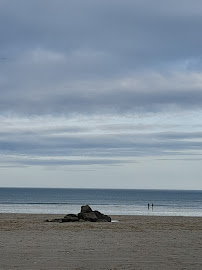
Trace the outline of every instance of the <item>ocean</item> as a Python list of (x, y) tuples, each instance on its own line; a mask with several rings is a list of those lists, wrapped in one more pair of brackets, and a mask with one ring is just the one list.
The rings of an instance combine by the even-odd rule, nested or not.
[[(80, 212), (80, 206), (88, 204), (94, 209), (109, 215), (144, 215), (167, 216), (198, 216), (202, 217), (202, 191), (159, 190), (109, 189), (70, 189), (48, 188), (0, 188), (0, 213), (22, 213), (45, 214), (61, 214), (76, 213)], [(148, 210), (148, 202), (150, 206)]]

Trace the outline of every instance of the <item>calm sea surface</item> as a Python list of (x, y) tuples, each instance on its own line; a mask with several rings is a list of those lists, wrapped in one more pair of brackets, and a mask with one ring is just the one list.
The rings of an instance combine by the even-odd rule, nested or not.
[[(57, 189), (35, 188), (0, 188), (0, 213), (33, 213), (56, 214), (79, 213), (81, 205), (89, 204), (94, 210), (98, 210), (110, 215), (149, 215), (174, 216), (202, 216), (202, 191), (188, 191), (154, 190), (134, 190), (100, 189)], [(148, 210), (148, 202), (150, 206)], [(152, 210), (152, 202), (154, 206)]]

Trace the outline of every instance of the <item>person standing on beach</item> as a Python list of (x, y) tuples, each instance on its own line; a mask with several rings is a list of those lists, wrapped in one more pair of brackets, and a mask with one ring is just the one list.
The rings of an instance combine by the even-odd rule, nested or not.
[(153, 206), (154, 206), (152, 202), (152, 209), (153, 211)]
[(149, 202), (148, 204), (148, 210), (149, 208)]

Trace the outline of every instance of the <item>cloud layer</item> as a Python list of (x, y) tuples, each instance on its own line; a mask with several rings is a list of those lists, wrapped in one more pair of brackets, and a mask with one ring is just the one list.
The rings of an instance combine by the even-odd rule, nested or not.
[[(31, 118), (12, 118), (8, 119), (7, 117), (1, 118), (3, 124), (0, 134), (1, 164), (5, 166), (9, 164), (16, 165), (39, 165), (43, 166), (56, 165), (92, 165), (96, 164), (105, 165), (122, 164), (127, 163), (136, 162), (141, 158), (151, 157), (156, 158), (168, 156), (172, 158), (187, 156), (194, 158), (200, 158), (202, 145), (202, 133), (197, 125), (192, 127), (192, 131), (188, 130), (185, 124), (180, 125), (175, 123), (175, 120), (169, 120), (165, 123), (166, 118), (162, 119), (162, 124), (156, 124), (160, 119), (155, 117), (146, 119), (141, 117), (135, 121), (133, 117), (116, 118), (103, 116), (102, 118), (96, 117), (93, 119), (88, 117), (72, 118), (60, 118), (60, 123), (58, 117), (43, 117), (42, 123), (38, 117)], [(103, 119), (105, 119), (105, 123), (103, 125)]]
[(91, 113), (100, 113), (151, 112), (173, 109), (197, 109), (201, 107), (201, 71), (202, 39), (200, 33), (202, 5), (199, 1), (183, 1), (164, 3), (157, 1), (106, 1), (99, 2), (89, 1), (41, 1), (1, 1), (0, 12), (0, 24), (1, 38), (0, 49), (1, 53), (0, 70), (0, 87), (1, 91), (0, 112), (15, 112), (20, 114)]
[(0, 132), (0, 156), (1, 166), (82, 166), (109, 166), (131, 164), (142, 161), (147, 158), (162, 159), (200, 159), (202, 144), (201, 122), (202, 118), (202, 67), (201, 63), (202, 45), (201, 27), (202, 23), (202, 3), (198, 0), (161, 1), (157, 0), (120, 0), (100, 1), (88, 0), (84, 1), (24, 0), (1, 0), (0, 5)]

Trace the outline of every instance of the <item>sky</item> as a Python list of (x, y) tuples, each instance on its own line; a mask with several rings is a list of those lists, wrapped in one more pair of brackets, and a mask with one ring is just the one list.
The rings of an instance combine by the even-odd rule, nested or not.
[(114, 188), (149, 189), (187, 189), (202, 190), (202, 37), (201, 33), (202, 17), (202, 1), (198, 0), (71, 0), (0, 0), (0, 187), (50, 187), (73, 188)]

